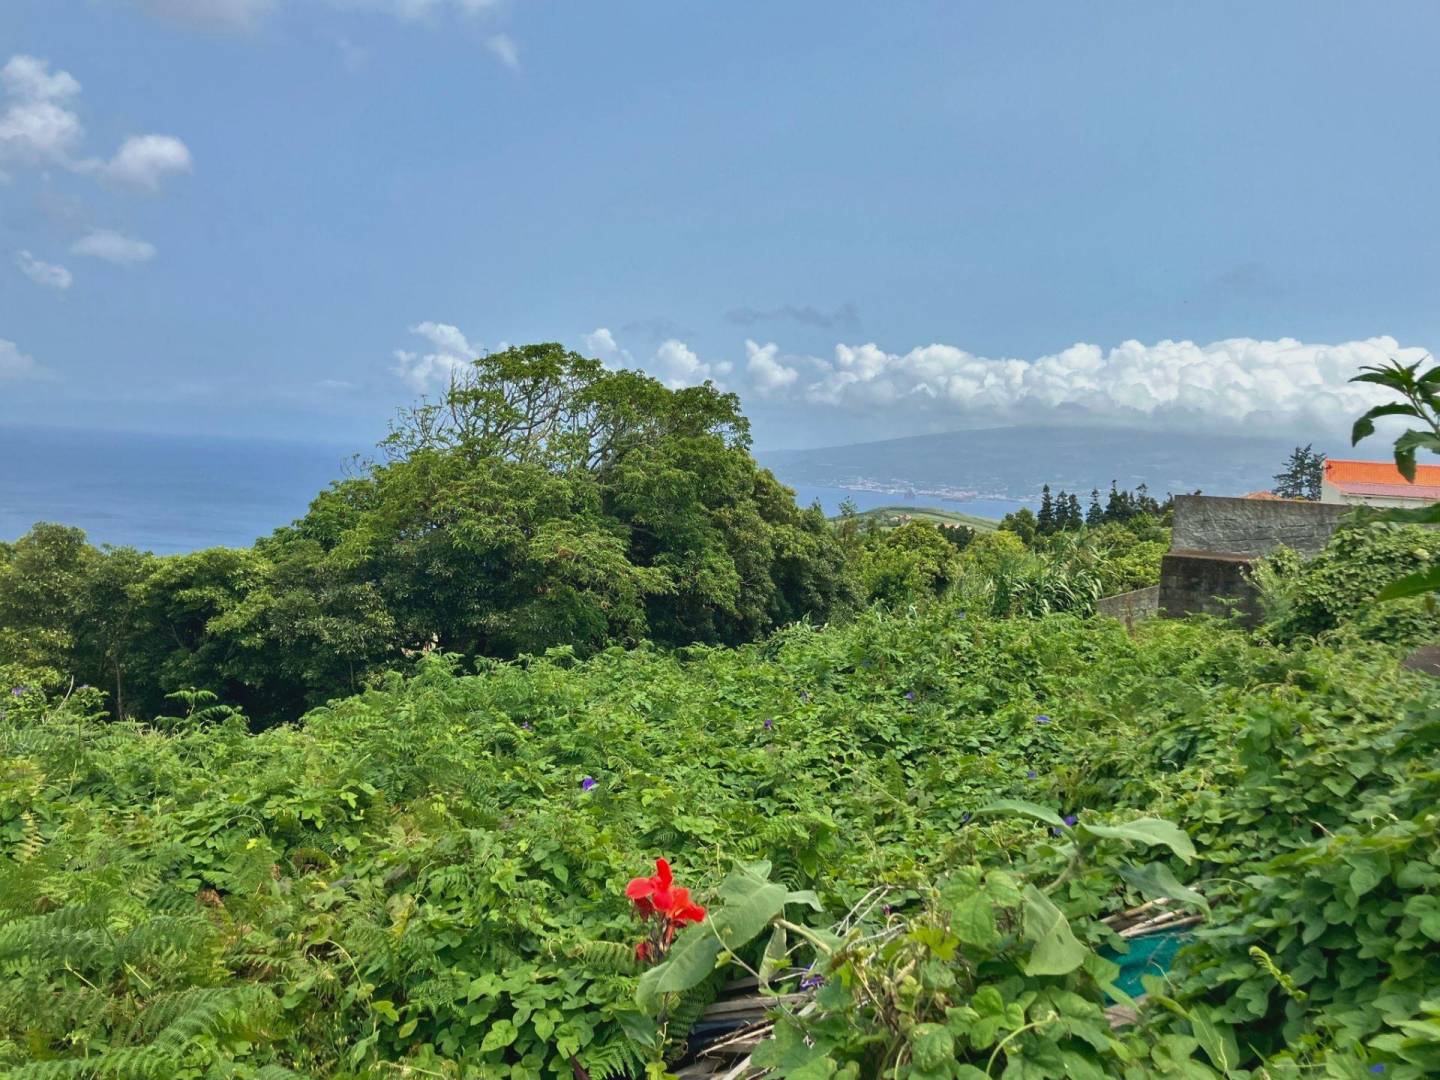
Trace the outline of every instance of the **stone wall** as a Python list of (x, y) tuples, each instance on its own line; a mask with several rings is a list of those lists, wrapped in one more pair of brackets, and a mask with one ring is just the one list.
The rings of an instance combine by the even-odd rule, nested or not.
[(1158, 590), (1159, 613), (1166, 618), (1178, 618), (1193, 614), (1224, 616), (1236, 613), (1248, 624), (1258, 622), (1260, 615), (1257, 593), (1246, 574), (1253, 560), (1247, 556), (1212, 552), (1174, 550), (1162, 557), (1161, 580)]
[(1159, 611), (1159, 586), (1151, 586), (1136, 590), (1103, 598), (1096, 602), (1096, 610), (1097, 614), (1115, 618), (1130, 626), (1137, 622), (1157, 615)]
[(1190, 495), (1175, 497), (1172, 550), (1219, 553), (1255, 557), (1264, 555), (1282, 545), (1311, 556), (1323, 548), (1341, 519), (1353, 509), (1349, 506), (1296, 500), (1264, 500)]

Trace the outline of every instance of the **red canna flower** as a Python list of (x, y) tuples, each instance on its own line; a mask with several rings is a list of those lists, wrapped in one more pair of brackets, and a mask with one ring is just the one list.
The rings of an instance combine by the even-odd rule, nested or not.
[(650, 938), (635, 945), (635, 955), (641, 963), (654, 963), (663, 960), (679, 929), (704, 920), (707, 909), (691, 900), (688, 888), (674, 885), (671, 867), (665, 859), (659, 857), (656, 861), (656, 872), (653, 876), (633, 878), (626, 886), (626, 895), (633, 903), (637, 918), (649, 925)]
[(631, 879), (626, 888), (626, 896), (634, 902), (641, 917), (647, 916), (654, 910), (666, 910), (656, 898), (661, 896), (668, 905), (673, 879), (671, 869), (667, 860), (659, 857), (656, 861), (656, 874), (650, 877)]

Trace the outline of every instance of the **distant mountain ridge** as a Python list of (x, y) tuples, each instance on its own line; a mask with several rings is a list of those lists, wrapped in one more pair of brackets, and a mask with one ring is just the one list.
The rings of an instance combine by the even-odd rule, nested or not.
[(1145, 483), (1156, 497), (1199, 490), (1215, 495), (1237, 495), (1268, 488), (1296, 443), (1295, 437), (1231, 436), (1094, 427), (1016, 426), (942, 433), (806, 450), (760, 451), (754, 456), (783, 482), (954, 499), (975, 498), (1034, 499), (1043, 484), (1084, 495), (1094, 488), (1106, 491), (1113, 479), (1122, 489)]

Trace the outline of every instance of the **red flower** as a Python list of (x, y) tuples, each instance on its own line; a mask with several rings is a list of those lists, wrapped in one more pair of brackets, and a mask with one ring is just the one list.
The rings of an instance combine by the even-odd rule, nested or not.
[[(626, 896), (633, 901), (641, 917), (645, 917), (655, 910), (665, 910), (670, 898), (673, 878), (670, 866), (665, 859), (659, 857), (656, 861), (656, 874), (650, 877), (631, 879), (626, 888)], [(663, 897), (665, 904), (659, 903), (658, 897)]]
[(653, 918), (650, 940), (638, 943), (635, 952), (639, 962), (649, 963), (662, 960), (677, 931), (687, 925), (703, 921), (707, 909), (691, 900), (688, 888), (674, 884), (671, 868), (665, 859), (659, 857), (656, 861), (656, 873), (650, 877), (634, 878), (626, 885), (626, 896), (633, 902), (637, 917), (648, 922)]
[(703, 906), (689, 901), (687, 896), (686, 902), (673, 911), (670, 916), (671, 920), (675, 926), (682, 927), (691, 923), (697, 923), (703, 921), (706, 915), (706, 910)]

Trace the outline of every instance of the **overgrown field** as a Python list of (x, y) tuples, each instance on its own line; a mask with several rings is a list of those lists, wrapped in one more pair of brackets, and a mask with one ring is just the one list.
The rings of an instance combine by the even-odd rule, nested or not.
[[(416, 674), (311, 712), (301, 724), (250, 734), (241, 719), (204, 706), (153, 726), (105, 721), (89, 690), (60, 703), (23, 687), (5, 697), (0, 745), (0, 1069), (9, 1077), (549, 1077), (641, 1075), (660, 1049), (655, 1018), (637, 1007), (637, 932), (624, 886), (663, 856), (712, 912), (737, 909), (718, 886), (736, 864), (768, 860), (773, 880), (816, 892), (822, 909), (785, 908), (821, 945), (792, 933), (784, 966), (826, 978), (819, 1012), (787, 1022), (765, 1053), (779, 1076), (1358, 1076), (1424, 1077), (1440, 1072), (1440, 768), (1440, 690), (1397, 665), (1393, 650), (1345, 638), (1280, 648), (1215, 623), (1150, 623), (1131, 638), (1116, 624), (1064, 616), (993, 621), (950, 602), (818, 631), (802, 625), (741, 649), (607, 651), (581, 662), (565, 652), (462, 674), (441, 657), (422, 660)], [(1210, 897), (1206, 928), (1135, 1027), (1113, 1034), (1097, 1017), (1113, 969), (1090, 951), (1113, 938), (1096, 917), (1189, 885)], [(672, 1053), (709, 987), (743, 971), (732, 966), (669, 1005), (663, 1016)], [(1178, 823), (1199, 853), (1111, 830), (1140, 817)], [(876, 886), (891, 886), (847, 945), (823, 932)], [(1071, 819), (1052, 825), (981, 810), (998, 799), (1022, 800)], [(1070, 966), (1040, 937), (1035, 894), (1067, 916), (1045, 924)], [(756, 967), (766, 940), (759, 936), (738, 957)]]

